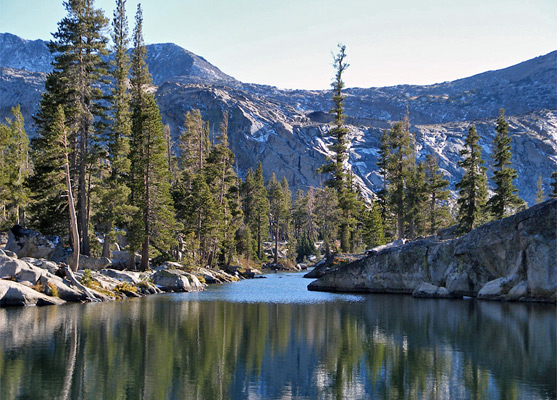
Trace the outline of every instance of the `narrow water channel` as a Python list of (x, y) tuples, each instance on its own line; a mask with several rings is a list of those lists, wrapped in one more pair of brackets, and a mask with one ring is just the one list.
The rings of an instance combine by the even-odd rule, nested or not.
[(555, 399), (557, 368), (556, 308), (547, 305), (448, 300), (415, 299), (404, 295), (343, 295), (306, 291), (308, 281), (297, 273), (268, 274), (266, 278), (210, 287), (206, 292), (160, 295), (111, 303), (54, 306), (41, 308), (0, 309), (0, 399), (371, 399)]

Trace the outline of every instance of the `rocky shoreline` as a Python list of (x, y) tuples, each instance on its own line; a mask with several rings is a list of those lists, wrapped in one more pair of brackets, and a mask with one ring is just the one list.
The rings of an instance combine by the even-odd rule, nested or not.
[(257, 277), (262, 272), (256, 269), (228, 266), (223, 269), (197, 268), (187, 268), (182, 264), (166, 261), (152, 270), (140, 272), (127, 268), (128, 254), (122, 251), (114, 251), (114, 258), (80, 256), (80, 269), (68, 277), (67, 266), (64, 261), (69, 257), (68, 250), (54, 237), (48, 237), (16, 225), (3, 240), (5, 247), (0, 250), (0, 306), (58, 305), (68, 302), (110, 301), (133, 297), (137, 297), (166, 292), (191, 292), (204, 290), (209, 285), (235, 281)]
[(460, 238), (446, 239), (434, 236), (405, 243), (396, 243), (372, 250), (365, 256), (346, 265), (326, 271), (315, 281), (309, 284), (308, 289), (316, 291), (386, 293), (400, 293), (411, 294), (416, 297), (445, 298), (461, 298), (465, 296), (486, 300), (515, 301), (531, 301), (557, 303), (557, 199), (551, 199), (512, 216), (483, 225)]
[[(110, 301), (133, 297), (137, 297), (166, 292), (192, 292), (204, 290), (207, 285), (231, 282), (254, 277), (261, 272), (237, 268), (228, 271), (199, 268), (187, 272), (184, 267), (178, 263), (166, 262), (153, 270), (142, 272), (104, 268), (98, 270), (80, 269), (74, 275), (94, 296), (94, 301)], [(64, 275), (64, 265), (42, 259), (25, 257), (20, 259), (14, 252), (0, 250), (0, 306), (58, 305), (67, 302), (86, 302), (91, 300), (86, 293), (73, 285)]]

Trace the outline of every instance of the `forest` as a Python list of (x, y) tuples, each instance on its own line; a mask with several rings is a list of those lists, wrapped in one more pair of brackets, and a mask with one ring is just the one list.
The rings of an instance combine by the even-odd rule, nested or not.
[[(162, 122), (146, 60), (141, 4), (137, 8), (134, 27), (130, 36), (124, 0), (117, 0), (111, 22), (92, 0), (64, 2), (67, 14), (60, 22), (48, 47), (55, 57), (34, 122), (38, 135), (29, 141), (19, 106), (12, 108), (13, 117), (0, 126), (0, 230), (19, 224), (49, 235), (56, 235), (74, 249), (74, 254), (110, 257), (117, 243), (125, 242), (131, 265), (143, 270), (163, 261), (174, 260), (188, 266), (258, 265), (269, 262), (285, 268), (318, 254), (355, 253), (398, 239), (412, 239), (433, 234), (453, 226), (456, 234), (465, 234), (480, 224), (507, 216), (527, 207), (513, 183), (518, 174), (511, 166), (511, 142), (503, 108), (499, 113), (491, 157), (493, 194), (489, 196), (486, 161), (482, 160), (478, 134), (471, 123), (459, 163), (465, 174), (457, 184), (458, 198), (451, 199), (448, 180), (443, 176), (434, 154), (419, 154), (407, 116), (382, 134), (378, 166), (384, 185), (372, 201), (364, 200), (347, 164), (350, 148), (349, 131), (345, 125), (343, 75), (348, 67), (345, 46), (340, 45), (334, 60), (335, 70), (331, 96), (333, 121), (327, 134), (334, 138), (329, 159), (319, 170), (326, 178), (325, 186), (291, 192), (287, 179), (273, 175), (266, 183), (261, 164), (240, 176), (227, 140), (228, 114), (223, 111), (220, 126), (212, 128), (197, 108), (187, 111), (181, 131), (174, 135)], [(552, 197), (557, 197), (557, 172), (552, 173)], [(545, 200), (539, 176), (536, 202)], [(272, 251), (264, 251), (267, 242), (273, 242)]]

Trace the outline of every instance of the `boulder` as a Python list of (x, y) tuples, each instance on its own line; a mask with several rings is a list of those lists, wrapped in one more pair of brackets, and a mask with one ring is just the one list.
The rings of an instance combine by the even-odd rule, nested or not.
[(60, 267), (59, 265), (54, 262), (45, 260), (43, 259), (37, 259), (26, 257), (21, 259), (22, 260), (38, 268), (44, 269), (48, 271), (48, 272), (52, 274), (56, 274), (59, 273)]
[(135, 253), (135, 265), (130, 267), (129, 262), (130, 257), (129, 252), (125, 251), (113, 251), (112, 256), (111, 263), (112, 269), (137, 269), (137, 266), (140, 265), (141, 259), (141, 255)]
[(510, 300), (516, 301), (517, 300), (527, 297), (528, 293), (528, 283), (525, 279), (516, 285), (508, 292), (507, 297)]
[(519, 281), (518, 276), (514, 275), (510, 277), (504, 277), (495, 279), (486, 283), (478, 293), (478, 299), (483, 299), (487, 300), (492, 299), (498, 299), (504, 297), (517, 283)]
[(424, 298), (447, 298), (452, 297), (446, 287), (439, 287), (426, 282), (424, 282), (415, 289), (412, 294), (413, 297)]
[(15, 259), (4, 255), (0, 255), (0, 279), (7, 279), (14, 278), (22, 269), (26, 269), (29, 265), (24, 261), (19, 259)]
[(131, 284), (138, 284), (141, 280), (139, 272), (129, 271), (121, 271), (113, 269), (103, 269), (97, 272), (101, 274), (117, 280), (123, 282), (127, 282)]
[(0, 306), (23, 306), (36, 305), (40, 306), (45, 305), (57, 305), (62, 304), (65, 302), (58, 298), (45, 295), (30, 288), (22, 284), (16, 282), (5, 280), (0, 280)]
[(9, 232), (9, 237), (5, 249), (12, 251), (20, 258), (24, 257), (41, 258), (49, 260), (53, 260), (56, 254), (63, 250), (62, 245), (58, 237), (52, 237), (41, 235), (40, 233), (15, 225)]
[(193, 275), (183, 271), (174, 269), (162, 269), (155, 272), (151, 277), (152, 280), (157, 287), (163, 291), (168, 292), (187, 292), (203, 290), (203, 286), (197, 278)]
[[(105, 268), (112, 264), (112, 262), (109, 258), (105, 257), (91, 257), (83, 255), (80, 255), (79, 260), (79, 264), (78, 269), (89, 269), (93, 271), (97, 271), (101, 269)], [(69, 266), (72, 260), (72, 255), (68, 256), (66, 261)]]
[(45, 271), (40, 277), (38, 282), (46, 288), (55, 287), (59, 298), (68, 302), (81, 302), (89, 300), (86, 294), (73, 288), (69, 284), (66, 280), (59, 277), (51, 274)]

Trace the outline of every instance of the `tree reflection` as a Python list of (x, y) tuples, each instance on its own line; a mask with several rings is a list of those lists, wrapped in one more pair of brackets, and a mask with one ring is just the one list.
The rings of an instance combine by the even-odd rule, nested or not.
[(418, 300), (405, 296), (386, 296), (374, 295), (359, 303), (333, 302), (318, 304), (278, 304), (178, 301), (171, 295), (112, 303), (11, 310), (0, 310), (0, 398), (145, 399), (167, 399), (292, 398), (309, 399), (378, 398), (435, 399), (456, 398), (485, 399), (494, 397), (507, 399), (555, 397), (556, 351), (555, 308), (521, 304), (511, 305), (473, 302)]

